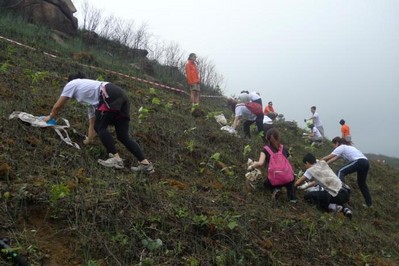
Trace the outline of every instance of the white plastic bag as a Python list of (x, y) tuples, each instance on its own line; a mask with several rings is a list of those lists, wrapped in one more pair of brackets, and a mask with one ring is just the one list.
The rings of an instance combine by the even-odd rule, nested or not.
[(228, 124), (227, 120), (224, 115), (225, 114), (218, 114), (220, 115), (216, 115), (215, 118), (218, 124), (222, 126), (226, 126)]

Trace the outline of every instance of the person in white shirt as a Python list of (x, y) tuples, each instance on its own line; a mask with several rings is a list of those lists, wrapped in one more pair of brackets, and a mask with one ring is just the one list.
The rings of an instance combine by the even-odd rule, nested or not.
[[(257, 115), (251, 111), (247, 105), (250, 101), (249, 94), (241, 93), (238, 98), (239, 102), (235, 102), (231, 101), (230, 105), (234, 108), (235, 116), (232, 126), (236, 130), (240, 123), (243, 122), (243, 128), (244, 134), (247, 138), (251, 138), (250, 127), (253, 123), (256, 123), (257, 129), (263, 140), (265, 140), (265, 135), (263, 121), (264, 116)], [(259, 110), (262, 111), (261, 106), (260, 106)], [(256, 105), (259, 106), (258, 102)]]
[(322, 142), (323, 138), (319, 130), (312, 124), (310, 124), (309, 127), (311, 130), (311, 131), (308, 137), (311, 142)]
[(241, 91), (240, 95), (245, 94), (249, 95), (248, 96), (249, 101), (255, 102), (260, 104), (262, 107), (263, 109), (262, 98), (261, 99), (260, 94), (257, 92), (251, 92), (244, 90), (245, 91)]
[(367, 158), (363, 153), (353, 146), (346, 144), (346, 140), (339, 137), (335, 137), (332, 141), (335, 146), (335, 148), (332, 153), (324, 157), (322, 160), (324, 160), (329, 164), (341, 158), (347, 161), (348, 163), (339, 169), (337, 175), (343, 182), (346, 175), (356, 172), (357, 174), (357, 183), (365, 200), (365, 207), (372, 207), (372, 199), (370, 195), (368, 187), (366, 182), (369, 169), (369, 162)]
[[(321, 121), (319, 114), (316, 111), (316, 106), (312, 106), (310, 110), (311, 110), (312, 116), (308, 119), (311, 120), (312, 120), (313, 125), (318, 129), (323, 138), (325, 138), (324, 132), (324, 128)], [(305, 120), (306, 122), (306, 119)]]
[(123, 168), (123, 161), (120, 157), (116, 149), (114, 139), (107, 129), (109, 125), (114, 125), (117, 138), (139, 161), (139, 166), (130, 168), (132, 171), (139, 172), (152, 173), (155, 171), (151, 162), (146, 159), (140, 147), (137, 142), (130, 138), (129, 133), (130, 111), (130, 104), (127, 96), (124, 90), (114, 84), (107, 82), (87, 79), (84, 74), (80, 72), (69, 76), (68, 82), (63, 89), (61, 95), (53, 107), (49, 115), (44, 118), (46, 122), (51, 119), (57, 117), (59, 112), (70, 99), (74, 98), (79, 102), (89, 105), (88, 109), (89, 123), (89, 129), (88, 136), (90, 141), (97, 133), (111, 158), (104, 160), (99, 159), (97, 162), (104, 166), (118, 169)]

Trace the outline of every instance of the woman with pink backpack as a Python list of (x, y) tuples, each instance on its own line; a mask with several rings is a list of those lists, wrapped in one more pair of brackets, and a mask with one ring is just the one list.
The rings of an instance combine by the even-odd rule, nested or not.
[(280, 138), (280, 134), (278, 130), (273, 128), (266, 132), (266, 139), (269, 144), (265, 145), (260, 154), (258, 161), (256, 161), (248, 167), (248, 170), (252, 170), (260, 167), (267, 164), (267, 178), (264, 183), (266, 188), (273, 190), (272, 199), (275, 200), (281, 191), (282, 188), (285, 187), (287, 191), (287, 197), (291, 203), (296, 203), (297, 201), (295, 189), (294, 184), (294, 173), (291, 165), (288, 160), (289, 154), (288, 149), (281, 144)]

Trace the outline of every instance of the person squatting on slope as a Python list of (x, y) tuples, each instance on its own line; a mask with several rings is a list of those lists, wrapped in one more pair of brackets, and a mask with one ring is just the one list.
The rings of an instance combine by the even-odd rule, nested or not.
[(352, 213), (350, 209), (343, 204), (349, 203), (350, 193), (349, 186), (345, 185), (335, 174), (324, 160), (316, 161), (315, 155), (308, 153), (303, 158), (303, 162), (305, 166), (306, 170), (302, 177), (301, 177), (295, 182), (295, 186), (301, 189), (307, 189), (313, 186), (313, 189), (304, 195), (304, 199), (306, 202), (313, 203), (322, 211), (331, 212), (343, 212), (345, 216), (351, 219)]
[[(285, 158), (289, 157), (288, 149), (281, 144), (280, 135), (279, 131), (273, 127), (266, 132), (266, 139), (268, 143), (262, 150), (260, 153), (259, 159), (249, 166), (248, 169), (250, 171), (256, 168), (258, 168), (264, 165), (269, 167), (271, 155), (266, 147), (268, 147), (271, 152), (276, 153), (281, 149)], [(291, 167), (291, 170), (292, 177), (289, 182), (279, 185), (273, 185), (269, 179), (269, 175), (264, 184), (266, 188), (272, 190), (272, 199), (276, 199), (277, 196), (280, 192), (283, 187), (285, 187), (287, 191), (287, 196), (291, 203), (296, 203), (297, 201), (294, 185), (294, 174)]]
[(46, 116), (43, 120), (47, 121), (57, 116), (59, 112), (71, 98), (75, 99), (79, 102), (90, 105), (88, 109), (89, 123), (89, 138), (92, 124), (95, 131), (98, 135), (110, 157), (106, 160), (97, 160), (101, 165), (119, 169), (124, 167), (123, 162), (119, 154), (116, 150), (114, 139), (107, 129), (109, 125), (114, 125), (117, 138), (139, 161), (139, 167), (131, 167), (131, 170), (137, 172), (152, 173), (155, 171), (153, 165), (144, 155), (141, 149), (137, 143), (129, 137), (130, 105), (128, 98), (124, 90), (114, 84), (107, 82), (94, 80), (85, 78), (85, 74), (80, 73), (69, 76), (68, 82), (63, 89), (59, 98), (52, 108), (50, 115)]
[(239, 102), (238, 103), (233, 101), (230, 102), (231, 106), (234, 107), (235, 117), (233, 122), (232, 127), (236, 130), (240, 123), (243, 121), (243, 128), (244, 134), (247, 138), (251, 138), (250, 127), (255, 122), (258, 130), (258, 133), (262, 135), (262, 138), (264, 138), (264, 133), (263, 116), (261, 117), (255, 114), (248, 108), (246, 104), (250, 102), (249, 94), (240, 94), (238, 98)]
[(308, 140), (311, 142), (319, 143), (321, 144), (323, 140), (323, 138), (319, 130), (312, 124), (311, 124), (307, 127), (309, 127), (311, 131), (309, 135), (308, 136)]
[(277, 118), (278, 114), (279, 113), (275, 112), (272, 101), (269, 101), (267, 106), (265, 107), (264, 111), (264, 115), (265, 115), (271, 119), (273, 121)]
[(190, 91), (190, 95), (191, 103), (194, 105), (199, 104), (200, 96), (200, 78), (196, 58), (197, 60), (197, 57), (195, 53), (190, 53), (187, 61), (185, 67), (186, 76), (188, 85), (189, 85)]
[(342, 167), (338, 170), (337, 174), (341, 181), (345, 182), (344, 181), (345, 176), (352, 173), (357, 172), (357, 183), (365, 200), (365, 207), (372, 207), (372, 201), (366, 181), (369, 169), (369, 162), (367, 158), (363, 153), (353, 146), (347, 144), (346, 140), (341, 138), (337, 136), (332, 141), (335, 146), (335, 148), (332, 153), (322, 158), (324, 160), (329, 164), (334, 162), (339, 159), (342, 158), (348, 162), (347, 164)]

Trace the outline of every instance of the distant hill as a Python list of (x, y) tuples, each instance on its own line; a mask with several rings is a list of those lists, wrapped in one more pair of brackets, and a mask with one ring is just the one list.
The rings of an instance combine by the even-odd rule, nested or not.
[(391, 157), (379, 154), (364, 154), (370, 159), (368, 160), (373, 160), (377, 162), (378, 163), (385, 164), (396, 168), (399, 169), (399, 158)]

